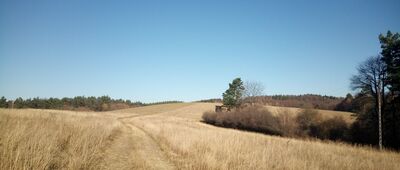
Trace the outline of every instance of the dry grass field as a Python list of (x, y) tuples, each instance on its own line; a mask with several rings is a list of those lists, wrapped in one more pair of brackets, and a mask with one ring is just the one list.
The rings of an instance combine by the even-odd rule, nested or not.
[(347, 144), (313, 140), (302, 140), (278, 137), (211, 126), (200, 122), (202, 113), (214, 109), (215, 104), (203, 103), (181, 103), (150, 106), (103, 113), (42, 110), (0, 110), (0, 169), (398, 169), (400, 165), (400, 153), (388, 151), (379, 151), (370, 147), (352, 146)]
[[(343, 118), (346, 122), (351, 123), (355, 121), (356, 117), (351, 115), (353, 115), (353, 113), (348, 112), (338, 111), (324, 110), (314, 109), (319, 112), (323, 118), (332, 118), (336, 116), (338, 116), (343, 117)], [(273, 113), (277, 114), (282, 113), (289, 113), (294, 116), (301, 112), (303, 109), (291, 107), (285, 107), (271, 106), (267, 105), (269, 106), (264, 106), (265, 108)]]
[(0, 109), (0, 169), (100, 169), (103, 165), (101, 164), (104, 154), (104, 149), (108, 147), (112, 142), (113, 138), (119, 135), (121, 126), (118, 122), (89, 113), (65, 111), (39, 110), (28, 109), (18, 110)]

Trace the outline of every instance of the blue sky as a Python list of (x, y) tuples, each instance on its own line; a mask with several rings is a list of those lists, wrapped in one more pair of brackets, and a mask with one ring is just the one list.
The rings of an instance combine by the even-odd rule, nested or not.
[(114, 98), (120, 98), (146, 102), (168, 100), (180, 100), (189, 101), (208, 98), (220, 97), (233, 78), (240, 77), (245, 80), (258, 81), (264, 84), (266, 94), (302, 94), (309, 93), (338, 96), (343, 96), (349, 92), (349, 78), (356, 72), (355, 67), (366, 58), (380, 52), (378, 35), (389, 30), (400, 32), (400, 1), (368, 1), (364, 0), (322, 1), (251, 1), (235, 0), (167, 1), (161, 0), (125, 1), (57, 0), (39, 1), (0, 0), (0, 94), (12, 99), (20, 96), (24, 98), (35, 97), (70, 97), (79, 95), (92, 96), (108, 95)]

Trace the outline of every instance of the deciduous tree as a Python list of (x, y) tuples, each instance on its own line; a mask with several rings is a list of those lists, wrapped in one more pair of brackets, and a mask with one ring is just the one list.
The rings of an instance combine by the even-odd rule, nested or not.
[(382, 150), (383, 143), (382, 134), (383, 134), (382, 129), (382, 116), (383, 104), (385, 100), (384, 98), (386, 86), (385, 80), (386, 78), (386, 64), (382, 60), (381, 56), (369, 57), (365, 62), (364, 62), (359, 65), (358, 70), (358, 74), (353, 76), (351, 79), (351, 84), (353, 89), (359, 89), (372, 95), (375, 101), (375, 109), (377, 114), (378, 120), (379, 142), (379, 146)]
[(264, 92), (264, 86), (261, 82), (251, 81), (246, 81), (244, 84), (243, 98), (247, 101), (245, 102), (255, 103), (257, 102), (257, 98), (255, 97), (262, 96)]

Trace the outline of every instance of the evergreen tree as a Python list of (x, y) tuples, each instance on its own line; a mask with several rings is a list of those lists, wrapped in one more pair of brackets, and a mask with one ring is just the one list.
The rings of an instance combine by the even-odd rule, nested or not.
[(24, 100), (20, 97), (18, 98), (14, 101), (13, 108), (24, 108), (24, 105), (26, 108)]
[(0, 108), (7, 108), (8, 106), (7, 100), (3, 95), (0, 100)]
[(386, 82), (388, 85), (390, 90), (388, 100), (388, 105), (385, 111), (387, 113), (384, 120), (388, 126), (386, 126), (386, 132), (387, 144), (395, 148), (400, 149), (400, 88), (400, 37), (399, 33), (392, 34), (389, 30), (385, 36), (380, 33), (379, 38), (381, 45), (382, 50), (381, 53), (383, 57), (382, 60), (386, 63), (387, 67), (387, 77)]
[(242, 80), (240, 78), (236, 78), (229, 84), (229, 88), (223, 94), (223, 101), (224, 105), (226, 105), (230, 107), (237, 106), (239, 106), (243, 94), (244, 88)]
[(354, 98), (353, 97), (349, 92), (346, 96), (347, 97), (336, 106), (335, 110), (342, 111), (347, 111), (351, 112), (353, 110), (352, 107), (352, 103)]
[(382, 51), (381, 53), (383, 57), (383, 61), (386, 63), (388, 76), (387, 81), (390, 86), (390, 90), (398, 97), (400, 94), (400, 37), (399, 33), (392, 34), (391, 31), (388, 31), (386, 36), (385, 36), (381, 34), (380, 33), (379, 38), (381, 45)]

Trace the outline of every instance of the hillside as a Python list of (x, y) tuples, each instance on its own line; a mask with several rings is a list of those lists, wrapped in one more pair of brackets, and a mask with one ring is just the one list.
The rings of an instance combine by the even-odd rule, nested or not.
[[(140, 107), (100, 113), (26, 109), (18, 110), (0, 109), (0, 116), (0, 169), (17, 169), (25, 167), (45, 169), (53, 167), (59, 169), (70, 168), (77, 169), (81, 168), (86, 169), (397, 169), (400, 164), (400, 153), (388, 151), (381, 151), (368, 147), (352, 146), (347, 144), (312, 140), (301, 140), (285, 138), (211, 126), (200, 122), (203, 112), (213, 110), (215, 103), (178, 103)], [(285, 109), (294, 113), (299, 110), (295, 108), (284, 108), (267, 106), (268, 109)], [(338, 114), (343, 114), (351, 119), (350, 113), (343, 113), (328, 111), (323, 115)], [(49, 133), (59, 134), (56, 136), (48, 136)], [(39, 141), (35, 142), (24, 139), (33, 139)], [(28, 150), (34, 146), (35, 150)]]
[[(346, 122), (351, 123), (355, 121), (356, 117), (352, 115), (355, 113), (340, 111), (324, 110), (318, 109), (314, 109), (317, 111), (325, 118), (331, 118), (336, 116), (340, 116), (343, 117)], [(299, 113), (304, 109), (292, 107), (287, 107), (271, 106), (267, 105), (264, 107), (273, 113), (280, 113), (285, 112), (293, 114), (293, 116), (294, 116)]]

